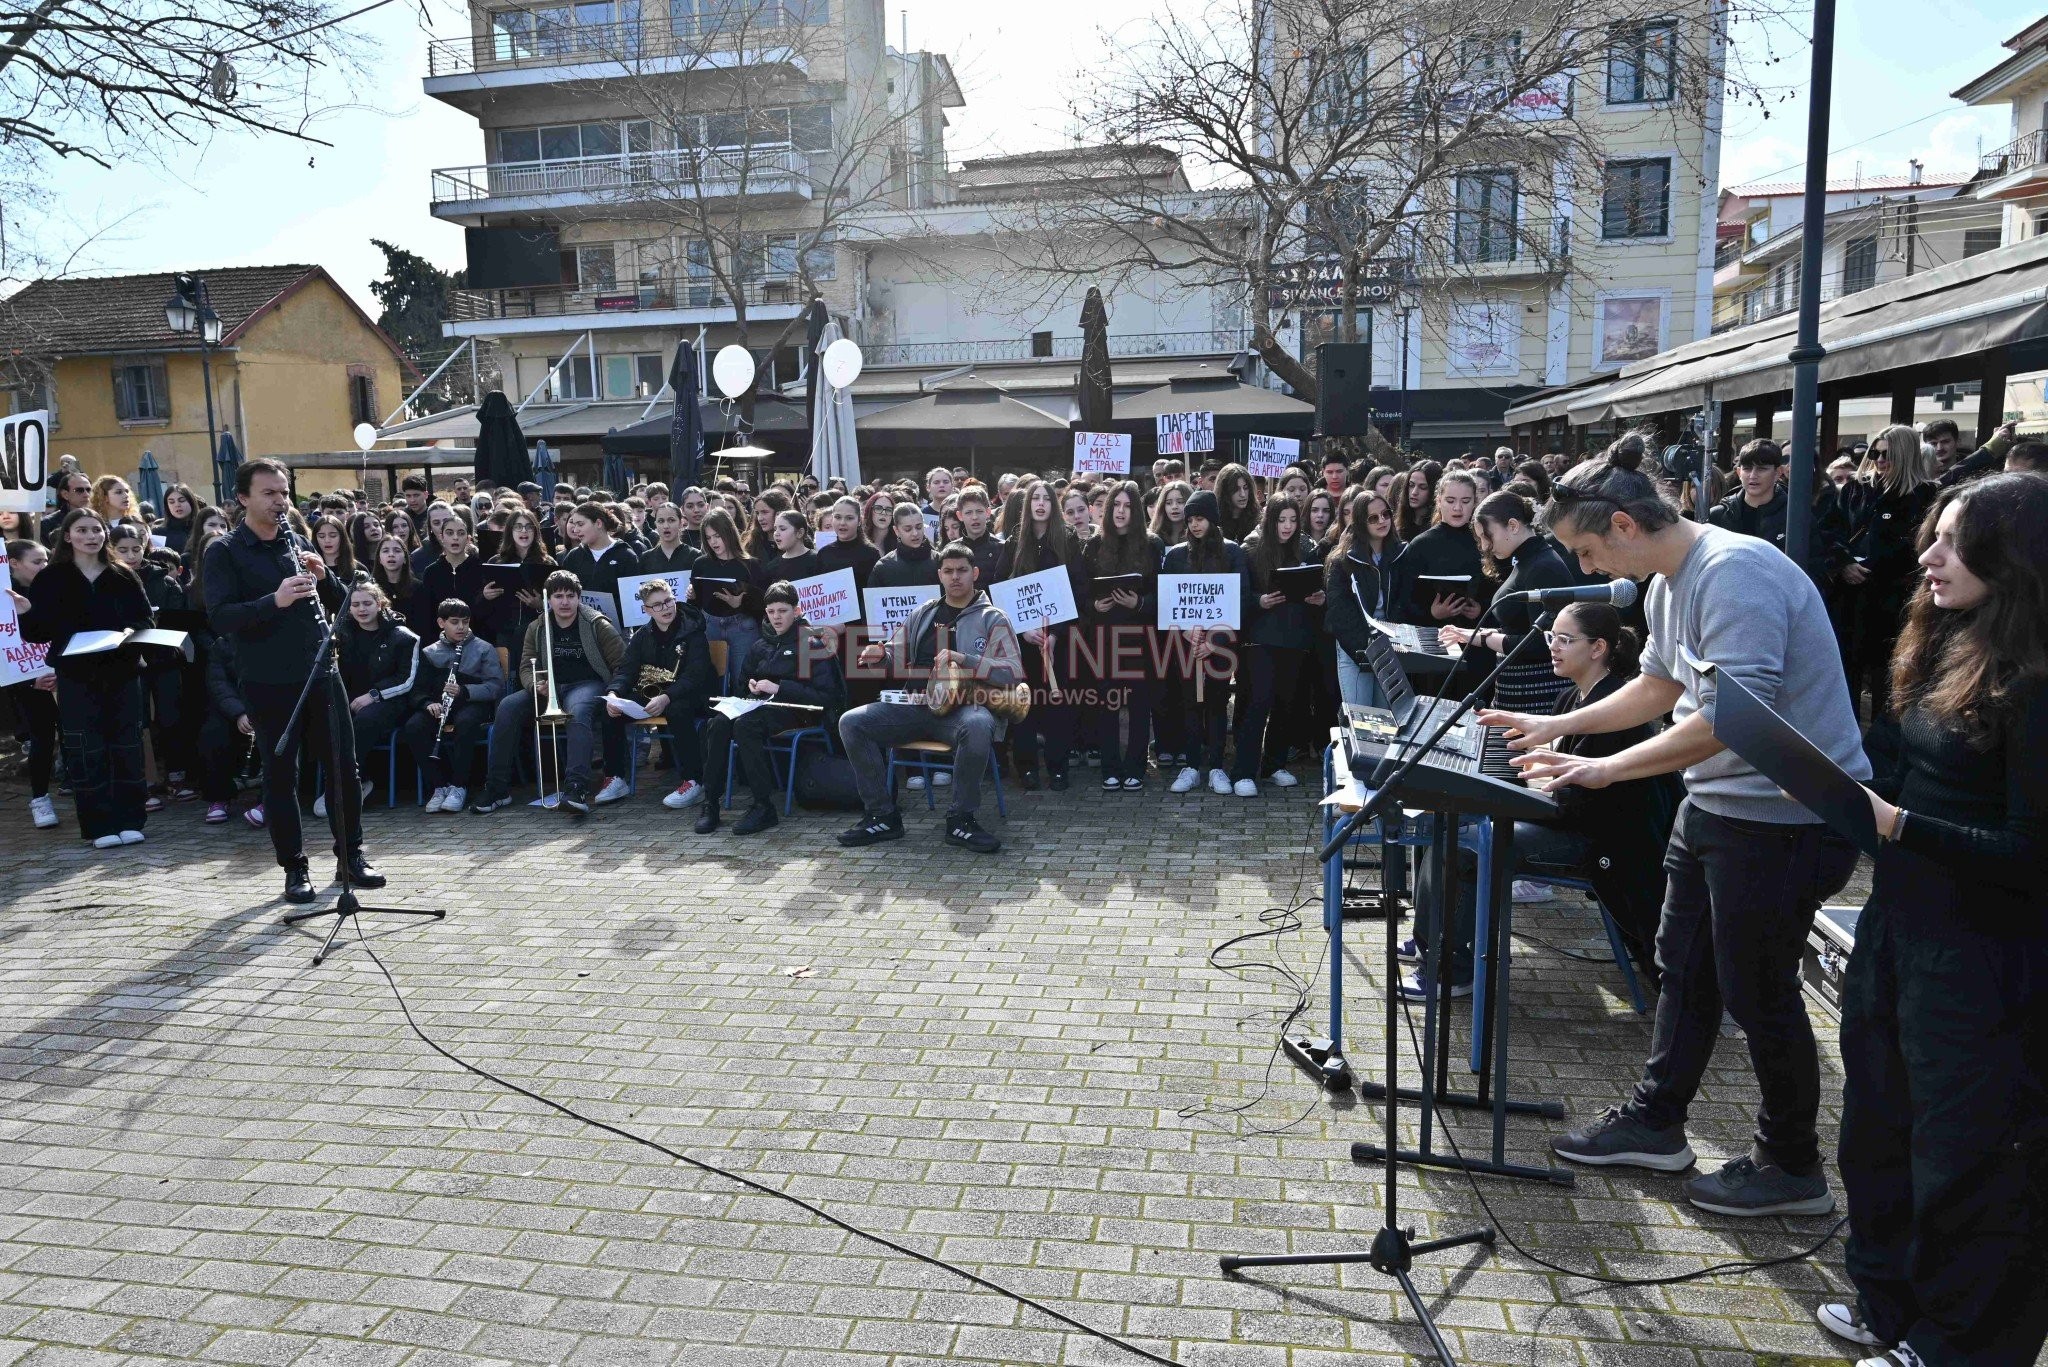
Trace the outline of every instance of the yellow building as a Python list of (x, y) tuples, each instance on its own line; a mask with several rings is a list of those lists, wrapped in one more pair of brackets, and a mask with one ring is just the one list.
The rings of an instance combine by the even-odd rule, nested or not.
[(351, 432), (358, 422), (377, 423), (406, 396), (408, 364), (398, 345), (317, 265), (286, 265), (211, 270), (203, 274), (207, 302), (220, 319), (221, 338), (203, 366), (198, 336), (171, 331), (165, 305), (178, 291), (171, 273), (37, 281), (0, 304), (0, 343), (8, 412), (47, 408), (52, 412), (51, 454), (71, 453), (91, 475), (120, 474), (132, 481), (144, 451), (153, 454), (165, 485), (182, 481), (210, 499), (214, 486), (204, 370), (210, 368), (214, 429), (232, 434), (243, 457), (354, 450)]

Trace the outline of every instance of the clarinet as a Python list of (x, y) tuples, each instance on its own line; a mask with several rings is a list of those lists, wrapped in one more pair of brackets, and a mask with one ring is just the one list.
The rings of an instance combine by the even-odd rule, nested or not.
[(456, 693), (460, 687), (457, 675), (460, 650), (458, 646), (452, 654), (447, 676), (440, 700), (442, 709), (441, 725), (437, 730), (429, 758), (436, 762), (440, 761), (443, 739), (453, 731), (453, 707)]

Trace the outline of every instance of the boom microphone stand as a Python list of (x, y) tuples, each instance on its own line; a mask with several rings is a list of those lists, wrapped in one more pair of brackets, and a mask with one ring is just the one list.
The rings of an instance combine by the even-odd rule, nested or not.
[[(345, 800), (360, 804), (360, 784), (352, 747), (343, 745), (343, 726), (350, 713), (339, 673), (337, 630), (340, 618), (327, 613), (316, 586), (311, 601), (324, 631), (315, 659), (290, 718), (275, 747), (273, 759), (283, 757), (295, 743), (304, 710), (316, 687), (325, 687), (329, 711), (328, 738), (328, 822), (335, 843), (342, 851), (337, 860), (341, 891), (335, 906), (292, 913), (282, 919), (286, 926), (325, 916), (336, 918), (312, 963), (319, 966), (329, 953), (343, 925), (364, 914), (445, 919), (446, 911), (367, 906), (358, 901), (351, 883), (351, 859), (347, 849)], [(295, 535), (286, 528), (279, 533), (296, 571), (298, 550)]]

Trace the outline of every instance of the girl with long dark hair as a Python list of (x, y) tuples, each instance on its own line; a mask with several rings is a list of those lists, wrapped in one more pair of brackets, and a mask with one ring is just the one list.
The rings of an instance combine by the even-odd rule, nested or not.
[(472, 603), (473, 620), (478, 619), (478, 633), (516, 659), (526, 631), (542, 609), (541, 585), (557, 565), (547, 550), (545, 534), (537, 515), (522, 508), (508, 512), (496, 563), (525, 566), (521, 589), (496, 601), (487, 613)]
[[(2048, 868), (2048, 479), (2008, 473), (1964, 484), (1941, 493), (1919, 532), (1921, 583), (1913, 593), (1892, 665), (1889, 695), (1897, 722), (1898, 754), (1879, 757), (1869, 798), (1881, 846), (1843, 989), (1841, 1043), (1845, 1080), (1839, 1160), (1851, 1214), (1846, 1266), (1858, 1299), (1819, 1308), (1822, 1325), (1871, 1351), (1863, 1367), (1923, 1364), (2032, 1364), (2048, 1336), (2048, 1279), (2043, 1279), (2044, 1171), (2048, 1171), (2048, 1011), (2048, 934), (2044, 934), (2043, 868)], [(1892, 428), (1883, 437), (1896, 445), (1911, 428)]]
[(163, 515), (156, 528), (158, 534), (164, 537), (167, 549), (182, 556), (196, 527), (196, 517), (203, 505), (190, 488), (180, 483), (175, 483), (165, 490), (163, 498)]
[(1484, 578), (1484, 559), (1471, 524), (1479, 499), (1478, 479), (1466, 471), (1452, 471), (1435, 483), (1434, 522), (1405, 545), (1387, 576), (1386, 608), (1393, 620), (1426, 627), (1472, 624), (1484, 613), (1479, 601), (1466, 594), (1447, 592), (1417, 595), (1417, 579), (1423, 576)]
[(1175, 480), (1166, 484), (1160, 492), (1150, 525), (1150, 534), (1159, 539), (1164, 546), (1171, 547), (1183, 540), (1186, 534), (1185, 516), (1187, 502), (1194, 494), (1193, 486), (1184, 480)]
[[(1173, 793), (1188, 793), (1202, 782), (1205, 762), (1210, 790), (1220, 795), (1230, 795), (1234, 787), (1222, 764), (1230, 701), (1228, 683), (1236, 634), (1225, 629), (1180, 631), (1168, 643), (1169, 669), (1173, 671), (1183, 738), (1179, 772), (1169, 786)], [(1242, 548), (1221, 534), (1217, 496), (1202, 490), (1187, 501), (1185, 540), (1166, 551), (1161, 574), (1238, 575), (1241, 605), (1251, 598), (1248, 567)]]
[(1390, 494), (1395, 503), (1396, 531), (1404, 542), (1412, 542), (1436, 521), (1437, 488), (1445, 468), (1435, 460), (1426, 460), (1410, 467), (1406, 474), (1396, 479)]
[[(1143, 524), (1143, 498), (1137, 483), (1127, 480), (1111, 486), (1099, 533), (1085, 545), (1084, 557), (1091, 585), (1086, 617), (1095, 635), (1095, 647), (1105, 666), (1095, 733), (1101, 758), (1102, 788), (1135, 791), (1143, 789), (1154, 702), (1158, 687), (1148, 646), (1156, 614), (1158, 572), (1166, 548)], [(1128, 718), (1128, 741), (1125, 737), (1124, 718)]]
[(1338, 691), (1342, 702), (1359, 706), (1384, 706), (1384, 699), (1366, 656), (1373, 629), (1367, 618), (1383, 616), (1383, 575), (1400, 548), (1394, 533), (1392, 509), (1385, 498), (1367, 488), (1353, 496), (1348, 524), (1325, 559), (1325, 629), (1335, 640)]
[(859, 500), (847, 494), (836, 499), (824, 516), (820, 542), (817, 548), (819, 572), (827, 573), (846, 567), (853, 571), (857, 589), (865, 591), (870, 573), (880, 558), (878, 549), (861, 535), (862, 506)]
[(1302, 669), (1312, 660), (1317, 628), (1308, 609), (1323, 604), (1324, 592), (1318, 588), (1306, 602), (1291, 601), (1280, 585), (1277, 571), (1305, 564), (1300, 502), (1285, 493), (1266, 502), (1259, 527), (1243, 550), (1250, 569), (1251, 595), (1246, 602), (1239, 685), (1247, 694), (1237, 727), (1232, 789), (1238, 797), (1258, 796), (1257, 780), (1264, 775), (1282, 788), (1295, 786), (1299, 780), (1284, 767), (1294, 726), (1292, 717), (1275, 714), (1276, 701), (1292, 700)]
[(1219, 527), (1225, 539), (1242, 544), (1257, 530), (1260, 522), (1260, 507), (1255, 484), (1246, 466), (1229, 462), (1218, 471), (1214, 484), (1220, 512)]
[(708, 511), (700, 528), (705, 551), (691, 567), (693, 600), (705, 614), (707, 639), (728, 644), (724, 681), (728, 691), (738, 686), (748, 650), (760, 636), (762, 601), (757, 562), (746, 558), (735, 522), (723, 508)]
[[(1538, 609), (1518, 597), (1529, 590), (1569, 587), (1574, 582), (1567, 566), (1535, 525), (1535, 514), (1528, 501), (1519, 494), (1505, 489), (1487, 496), (1473, 517), (1478, 546), (1486, 560), (1486, 573), (1499, 584), (1490, 603), (1495, 626), (1478, 630), (1450, 624), (1438, 629), (1442, 644), (1486, 652), (1469, 667), (1480, 678), (1537, 630)], [(1495, 705), (1508, 710), (1547, 713), (1570, 688), (1569, 682), (1553, 672), (1547, 658), (1535, 653), (1533, 642), (1499, 676), (1494, 685)]]
[(393, 603), (411, 603), (417, 594), (418, 584), (411, 567), (411, 552), (402, 537), (391, 535), (380, 539), (374, 560), (368, 568), (368, 581), (376, 584), (387, 601)]
[[(1028, 790), (1039, 787), (1038, 757), (1043, 748), (1049, 786), (1059, 792), (1069, 787), (1068, 767), (1075, 734), (1076, 708), (1069, 695), (1075, 687), (1075, 623), (1069, 622), (1019, 633), (1025, 675), (1034, 695), (1029, 715), (1009, 728), (1013, 759), (1022, 786)], [(998, 560), (995, 583), (1058, 568), (1065, 569), (1076, 605), (1087, 603), (1086, 573), (1081, 544), (1064, 519), (1052, 485), (1036, 479), (1020, 488), (1023, 499), (1019, 524)]]
[(312, 542), (328, 567), (345, 583), (353, 582), (357, 573), (357, 564), (348, 531), (342, 522), (331, 514), (318, 517), (311, 525)]

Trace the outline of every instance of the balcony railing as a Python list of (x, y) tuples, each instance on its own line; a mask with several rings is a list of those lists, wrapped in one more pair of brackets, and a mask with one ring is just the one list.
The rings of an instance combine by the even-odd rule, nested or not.
[[(1734, 296), (1737, 307), (1733, 316), (1715, 323), (1712, 331), (1721, 332), (1795, 312), (1799, 305), (1797, 285), (1787, 290), (1781, 299), (1770, 289), (1758, 289)], [(1874, 287), (1875, 279), (1845, 282), (1839, 279), (1823, 280), (1820, 293), (1821, 302), (1826, 303)]]
[(429, 40), (428, 78), (575, 64), (683, 59), (684, 66), (727, 67), (743, 51), (767, 55), (813, 45), (814, 26), (806, 23), (801, 3), (780, 7), (768, 3), (737, 20), (716, 16), (662, 18), (606, 23), (575, 23), (571, 9), (493, 11), (488, 33)]
[[(456, 290), (451, 292), (448, 319), (453, 322), (468, 322), (638, 313), (654, 310), (697, 309), (732, 310), (731, 296), (712, 279), (679, 273), (659, 272), (636, 284), (632, 282), (493, 290)], [(742, 293), (749, 306), (799, 305), (807, 301), (799, 280), (793, 277), (749, 282)]]
[(648, 198), (687, 199), (726, 198), (754, 194), (809, 195), (810, 158), (790, 145), (721, 149), (668, 149), (603, 156), (499, 163), (433, 170), (431, 201), (435, 205), (464, 203), (497, 198), (572, 195), (624, 200)]
[(2042, 129), (2025, 135), (2004, 147), (1982, 156), (1979, 169), (1986, 173), (2003, 176), (2048, 163), (2048, 129)]
[[(1081, 356), (1083, 339), (1077, 336), (1049, 338), (1049, 344), (1029, 338), (975, 341), (879, 344), (865, 349), (869, 365), (958, 365), (1043, 358), (1076, 359)], [(1251, 344), (1248, 330), (1193, 331), (1108, 337), (1112, 358), (1135, 358), (1170, 355), (1222, 354), (1244, 350)]]

